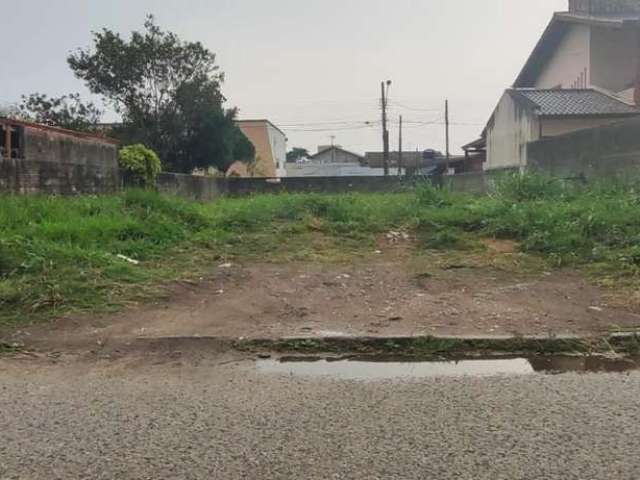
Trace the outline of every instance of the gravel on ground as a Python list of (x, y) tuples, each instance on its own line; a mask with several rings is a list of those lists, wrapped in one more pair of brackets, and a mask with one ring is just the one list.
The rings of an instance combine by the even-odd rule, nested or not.
[(153, 362), (130, 359), (94, 363), (66, 361), (53, 365), (31, 360), (0, 360), (0, 480), (63, 479), (406, 479), (569, 480), (637, 479), (640, 468), (640, 374), (531, 375), (484, 378), (446, 378), (368, 382), (260, 374), (250, 360), (216, 358), (187, 361), (177, 359)]

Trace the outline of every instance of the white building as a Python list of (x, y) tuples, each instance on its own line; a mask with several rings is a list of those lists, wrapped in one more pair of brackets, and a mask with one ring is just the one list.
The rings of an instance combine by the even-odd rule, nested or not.
[(528, 142), (614, 122), (640, 113), (635, 106), (640, 100), (640, 2), (636, 0), (569, 0), (569, 11), (556, 13), (516, 80), (513, 89), (505, 91), (482, 136), (486, 141), (487, 156), (486, 169), (527, 166), (526, 150)]
[(333, 177), (356, 176), (379, 176), (383, 175), (383, 170), (371, 168), (365, 164), (365, 158), (360, 155), (346, 150), (339, 146), (320, 146), (316, 154), (312, 156), (306, 161), (299, 163), (291, 163), (287, 164), (288, 177)]

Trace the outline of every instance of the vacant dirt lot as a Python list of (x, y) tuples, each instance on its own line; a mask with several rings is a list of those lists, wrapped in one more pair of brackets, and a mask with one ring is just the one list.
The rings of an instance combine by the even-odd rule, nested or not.
[(597, 287), (578, 273), (570, 271), (547, 271), (528, 257), (515, 253), (510, 243), (488, 243), (488, 252), (481, 254), (432, 254), (420, 256), (399, 245), (389, 246), (349, 264), (315, 263), (265, 264), (225, 264), (213, 266), (211, 276), (200, 281), (171, 285), (166, 299), (158, 303), (139, 307), (116, 315), (69, 318), (54, 323), (5, 333), (5, 340), (23, 342), (36, 348), (60, 348), (89, 345), (100, 345), (139, 338), (177, 337), (274, 338), (354, 335), (377, 336), (445, 335), (549, 335), (602, 333), (611, 329), (640, 327), (640, 316), (628, 309), (611, 307), (610, 291)]

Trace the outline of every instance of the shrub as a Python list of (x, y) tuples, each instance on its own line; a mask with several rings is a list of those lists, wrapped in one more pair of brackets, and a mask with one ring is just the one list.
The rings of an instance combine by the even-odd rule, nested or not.
[(133, 176), (133, 180), (141, 186), (150, 187), (155, 185), (156, 179), (162, 168), (161, 161), (155, 152), (141, 144), (137, 144), (124, 147), (120, 150), (119, 157), (119, 163), (122, 168)]
[(497, 179), (494, 186), (494, 195), (503, 200), (519, 202), (526, 201), (533, 201), (547, 199), (559, 199), (568, 193), (568, 189), (564, 182), (560, 179), (534, 173), (526, 173), (515, 172), (504, 174)]

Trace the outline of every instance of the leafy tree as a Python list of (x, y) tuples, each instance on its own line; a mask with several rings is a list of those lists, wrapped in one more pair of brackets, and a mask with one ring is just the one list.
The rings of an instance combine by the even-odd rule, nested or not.
[(80, 95), (76, 93), (62, 96), (57, 98), (49, 97), (45, 94), (35, 93), (28, 96), (23, 96), (20, 111), (23, 118), (27, 118), (36, 122), (48, 125), (75, 130), (86, 131), (95, 130), (104, 112), (91, 102), (87, 103), (82, 102)]
[(102, 95), (110, 106), (122, 116), (123, 122), (114, 132), (123, 142), (147, 144), (158, 153), (165, 166), (173, 171), (189, 173), (196, 168), (215, 167), (225, 171), (234, 160), (238, 142), (246, 143), (234, 123), (236, 111), (223, 109), (225, 99), (221, 91), (224, 75), (216, 64), (216, 56), (198, 42), (183, 42), (173, 33), (164, 31), (156, 25), (153, 16), (148, 16), (142, 32), (134, 31), (128, 40), (106, 28), (94, 34), (92, 48), (75, 52), (69, 56), (68, 62), (77, 77), (84, 81), (92, 93)]
[(24, 114), (19, 107), (13, 104), (4, 104), (0, 106), (0, 117), (16, 119), (28, 120)]
[(297, 161), (302, 158), (308, 158), (310, 155), (307, 149), (295, 147), (291, 151), (287, 153), (286, 160), (287, 162), (292, 163), (296, 162)]
[(162, 166), (159, 158), (155, 152), (140, 144), (123, 147), (119, 153), (119, 163), (122, 168), (131, 174), (136, 182), (143, 186), (148, 187), (153, 186), (159, 173), (161, 172)]

